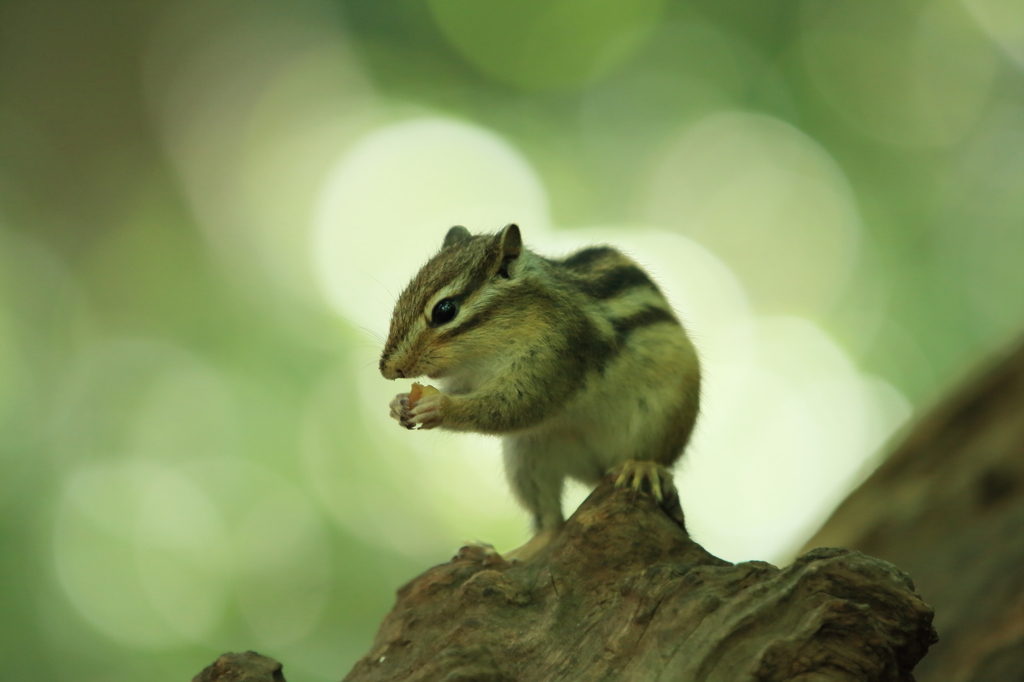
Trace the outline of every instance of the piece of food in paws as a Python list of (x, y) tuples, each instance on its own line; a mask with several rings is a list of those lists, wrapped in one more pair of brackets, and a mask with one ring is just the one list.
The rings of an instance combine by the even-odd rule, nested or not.
[(441, 393), (438, 388), (428, 385), (425, 386), (414, 382), (410, 391), (408, 401), (410, 406), (414, 406), (422, 397)]

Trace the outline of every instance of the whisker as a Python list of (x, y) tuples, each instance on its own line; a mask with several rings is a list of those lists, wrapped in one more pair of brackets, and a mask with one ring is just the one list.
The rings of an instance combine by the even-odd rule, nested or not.
[(379, 280), (368, 272), (364, 270), (360, 269), (359, 272), (363, 275), (372, 280), (391, 297), (392, 301), (392, 305), (388, 306), (389, 310), (393, 307), (393, 304), (397, 302), (397, 297)]
[(352, 326), (361, 332), (364, 336), (368, 336), (379, 345), (383, 345), (386, 341), (385, 337), (378, 332), (370, 328), (358, 324), (351, 320), (348, 320)]

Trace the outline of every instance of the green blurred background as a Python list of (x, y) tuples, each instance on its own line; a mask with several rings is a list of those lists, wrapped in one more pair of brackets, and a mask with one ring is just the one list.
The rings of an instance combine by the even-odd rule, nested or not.
[[(483, 231), (517, 219), (529, 242), (566, 250), (595, 239), (628, 243), (663, 280), (694, 329), (709, 369), (709, 412), (681, 487), (700, 539), (726, 559), (784, 559), (870, 467), (883, 439), (983, 359), (1020, 336), (1024, 323), (1024, 5), (1018, 0), (806, 0), (802, 2), (639, 0), (244, 1), (1, 0), (0, 31), (0, 670), (19, 680), (185, 680), (225, 650), (255, 649), (284, 661), (292, 682), (339, 679), (365, 650), (397, 587), (471, 538), (509, 547), (524, 538), (525, 521), (507, 498), (493, 441), (398, 432), (386, 419), (387, 396), (400, 390), (374, 374), (392, 298), (453, 222)], [(786, 500), (786, 531), (760, 545), (750, 523)]]

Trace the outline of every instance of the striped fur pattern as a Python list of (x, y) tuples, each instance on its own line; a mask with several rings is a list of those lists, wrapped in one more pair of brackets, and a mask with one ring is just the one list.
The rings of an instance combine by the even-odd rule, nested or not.
[(561, 493), (566, 476), (594, 485), (612, 468), (628, 460), (650, 461), (669, 467), (679, 458), (691, 434), (698, 409), (700, 377), (697, 355), (684, 329), (655, 283), (636, 263), (609, 245), (587, 248), (560, 260), (547, 259), (523, 248), (519, 228), (511, 224), (496, 234), (472, 235), (462, 227), (451, 228), (440, 251), (426, 263), (398, 299), (379, 369), (389, 379), (424, 376), (439, 379), (442, 392), (428, 406), (412, 406), (407, 424), (502, 435), (506, 470), (513, 492), (534, 517), (538, 531), (551, 531), (562, 524)]

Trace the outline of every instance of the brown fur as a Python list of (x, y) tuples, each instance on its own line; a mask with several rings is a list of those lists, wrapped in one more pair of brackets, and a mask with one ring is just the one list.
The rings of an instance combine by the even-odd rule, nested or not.
[[(684, 329), (654, 282), (635, 262), (611, 247), (592, 247), (560, 260), (545, 259), (523, 248), (518, 228), (512, 225), (493, 235), (471, 235), (461, 227), (450, 230), (440, 251), (428, 261), (398, 298), (381, 361), (381, 372), (388, 378), (428, 375), (446, 381), (443, 392), (423, 406), (411, 406), (405, 422), (505, 436), (506, 467), (515, 493), (537, 518), (542, 531), (561, 524), (560, 493), (563, 477), (573, 476), (587, 481), (630, 458), (671, 466), (681, 454), (691, 434), (698, 410), (700, 373), (696, 355)], [(434, 321), (432, 307), (447, 298), (457, 303), (459, 312), (448, 322)]]

